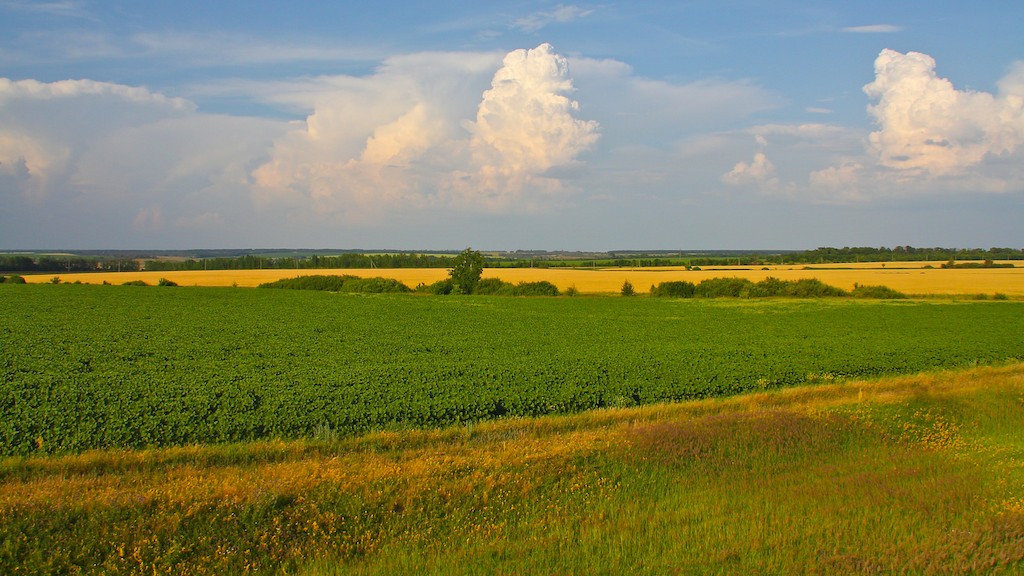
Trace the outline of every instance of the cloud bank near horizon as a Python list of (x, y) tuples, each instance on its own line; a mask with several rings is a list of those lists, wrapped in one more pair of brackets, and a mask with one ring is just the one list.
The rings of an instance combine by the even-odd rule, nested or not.
[(795, 205), (868, 205), (895, 199), (1024, 192), (1024, 62), (1014, 63), (993, 93), (959, 89), (936, 73), (936, 61), (926, 54), (883, 50), (874, 62), (874, 80), (865, 86), (867, 126), (828, 124), (755, 124), (750, 118), (783, 105), (786, 97), (749, 79), (716, 79), (679, 83), (643, 78), (622, 61), (563, 56), (547, 43), (508, 52), (425, 52), (389, 57), (369, 74), (324, 76), (248, 84), (225, 81), (214, 89), (298, 115), (294, 120), (211, 114), (187, 99), (143, 88), (83, 79), (54, 82), (0, 79), (0, 223), (8, 230), (28, 230), (28, 223), (50, 213), (82, 218), (82, 229), (106, 230), (110, 238), (172, 238), (183, 233), (204, 243), (244, 229), (276, 230), (277, 238), (297, 237), (308, 230), (363, 229), (414, 221), (424, 230), (441, 215), (509, 215), (526, 218), (601, 205), (620, 212), (627, 206), (683, 204), (697, 198), (780, 198)]

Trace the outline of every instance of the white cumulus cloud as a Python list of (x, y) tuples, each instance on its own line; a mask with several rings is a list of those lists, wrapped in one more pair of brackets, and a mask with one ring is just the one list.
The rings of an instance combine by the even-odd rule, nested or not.
[(64, 214), (78, 226), (91, 226), (115, 237), (120, 233), (143, 235), (164, 230), (168, 233), (206, 213), (239, 213), (226, 207), (244, 200), (250, 170), (267, 152), (273, 135), (282, 133), (282, 122), (200, 113), (193, 103), (139, 87), (86, 80), (68, 80), (51, 83), (0, 78), (0, 196), (11, 214)]
[(880, 165), (899, 170), (908, 175), (939, 175), (958, 174), (983, 163), (989, 158), (1012, 155), (1018, 152), (1024, 142), (1024, 91), (1021, 84), (1011, 77), (1001, 84), (1000, 94), (957, 90), (949, 80), (936, 76), (934, 59), (927, 55), (915, 52), (901, 53), (888, 49), (882, 51), (875, 62), (875, 80), (864, 87), (865, 94), (877, 102), (867, 108), (880, 129), (870, 134), (870, 149)]
[[(561, 181), (544, 174), (552, 168), (569, 165), (597, 139), (596, 123), (575, 119), (579, 106), (565, 95), (573, 91), (566, 60), (546, 44), (530, 50), (516, 50), (506, 55), (496, 73), (492, 56), (425, 54), (391, 60), (371, 77), (326, 79), (316, 91), (314, 110), (302, 127), (276, 143), (271, 160), (253, 172), (260, 203), (281, 203), (295, 207), (310, 203), (321, 215), (340, 215), (347, 220), (362, 219), (389, 210), (453, 205), (470, 211), (503, 208), (528, 210), (540, 207), (536, 195), (563, 191)], [(485, 83), (486, 74), (493, 74), (490, 90), (481, 90), (477, 82)]]
[(755, 138), (759, 148), (750, 162), (739, 161), (728, 173), (722, 175), (721, 180), (725, 183), (739, 186), (752, 184), (765, 191), (773, 191), (778, 188), (779, 182), (775, 165), (769, 160), (764, 150), (769, 145), (767, 140), (762, 134), (756, 134)]
[[(866, 109), (876, 128), (871, 133), (822, 124), (758, 126), (747, 131), (763, 139), (753, 160), (737, 162), (720, 180), (731, 185), (755, 185), (762, 193), (781, 194), (823, 203), (850, 203), (897, 197), (1018, 191), (1024, 189), (1024, 63), (1016, 63), (999, 83), (997, 94), (957, 89), (950, 80), (937, 76), (935, 59), (918, 52), (902, 53), (886, 49), (875, 59), (875, 80), (863, 87), (871, 102)], [(772, 161), (762, 156), (767, 140), (772, 141)]]
[(104, 141), (110, 134), (129, 129), (147, 120), (173, 118), (179, 118), (193, 111), (195, 106), (185, 100), (167, 97), (143, 88), (86, 80), (69, 80), (47, 83), (29, 79), (15, 81), (0, 77), (0, 174), (17, 177), (19, 191), (25, 195), (40, 200), (59, 187), (77, 171), (81, 155)]
[(522, 193), (531, 189), (552, 192), (561, 189), (560, 183), (544, 174), (551, 168), (571, 164), (579, 154), (590, 148), (599, 138), (597, 122), (575, 118), (580, 104), (566, 96), (573, 90), (566, 59), (554, 53), (550, 44), (543, 44), (534, 49), (513, 51), (504, 58), (502, 68), (495, 73), (490, 89), (485, 92), (478, 108), (475, 122), (466, 124), (472, 133), (470, 146), (475, 174), (461, 174), (458, 187), (462, 197), (484, 199), (488, 205), (502, 206), (519, 201)]

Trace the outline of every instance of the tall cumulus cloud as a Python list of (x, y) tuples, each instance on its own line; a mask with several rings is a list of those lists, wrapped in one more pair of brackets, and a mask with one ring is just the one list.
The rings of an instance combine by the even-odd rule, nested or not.
[(495, 73), (489, 90), (485, 91), (474, 122), (464, 125), (473, 134), (470, 141), (471, 159), (475, 172), (457, 174), (459, 196), (497, 208), (522, 203), (525, 209), (536, 208), (534, 193), (556, 193), (562, 190), (562, 182), (545, 174), (551, 169), (572, 164), (578, 155), (590, 148), (598, 139), (598, 123), (575, 118), (580, 104), (567, 96), (573, 89), (566, 59), (554, 53), (550, 45), (544, 43), (533, 50), (514, 50), (504, 58), (502, 67)]
[[(889, 197), (1024, 191), (1024, 63), (1016, 63), (999, 83), (995, 93), (957, 89), (950, 80), (937, 76), (935, 59), (919, 52), (902, 53), (883, 49), (874, 62), (875, 79), (862, 89), (871, 101), (866, 109), (875, 129), (857, 139), (864, 143), (855, 147), (841, 146), (854, 140), (852, 129), (835, 127), (831, 130), (803, 130), (797, 126), (788, 131), (751, 129), (759, 146), (753, 162), (738, 162), (732, 171), (723, 174), (721, 180), (730, 185), (753, 185), (765, 194), (783, 194), (828, 203), (860, 202)], [(832, 147), (831, 157), (823, 164), (808, 168), (806, 149), (828, 152)], [(793, 179), (782, 183), (768, 176), (767, 167), (777, 167), (780, 173), (784, 165)], [(773, 140), (771, 160), (765, 150), (769, 138)], [(800, 181), (795, 167), (803, 167), (804, 181)], [(784, 134), (789, 142), (780, 141)]]
[(489, 90), (472, 91), (494, 68), (490, 58), (439, 54), (418, 56), (415, 63), (402, 58), (390, 61), (370, 77), (332, 79), (314, 103), (314, 111), (301, 126), (276, 143), (271, 160), (253, 172), (258, 202), (300, 205), (311, 202), (317, 212), (354, 219), (397, 208), (456, 207), (467, 210), (542, 209), (565, 191), (561, 181), (546, 174), (552, 169), (570, 165), (597, 140), (597, 123), (578, 119), (579, 105), (567, 96), (572, 91), (567, 62), (546, 43), (530, 50), (514, 50), (506, 55), (492, 78)]
[(915, 52), (901, 53), (891, 50), (883, 50), (875, 61), (875, 80), (864, 87), (865, 94), (878, 102), (867, 108), (880, 129), (870, 134), (870, 150), (881, 165), (914, 175), (924, 173), (935, 175), (957, 174), (992, 159), (1013, 155), (1019, 151), (1024, 140), (1024, 66), (1018, 64), (1012, 74), (1003, 81), (997, 94), (956, 90), (950, 80), (936, 76), (934, 59), (927, 55)]

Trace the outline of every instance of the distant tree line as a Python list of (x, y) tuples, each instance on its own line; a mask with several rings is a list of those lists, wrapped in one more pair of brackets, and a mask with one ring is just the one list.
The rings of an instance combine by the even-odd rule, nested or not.
[(967, 260), (985, 261), (1008, 260), (1024, 260), (1024, 249), (1007, 248), (969, 249), (933, 247), (929, 248), (917, 248), (910, 246), (896, 246), (895, 248), (853, 247), (834, 248), (826, 247), (812, 250), (774, 253), (754, 252), (748, 254), (734, 253), (727, 255), (716, 254), (691, 256), (687, 255), (675, 255), (635, 254), (605, 258), (570, 260), (511, 260), (489, 263), (489, 267), (528, 267), (549, 268), (560, 267), (631, 268), (669, 266), (697, 267), (720, 266), (754, 266), (800, 264), (833, 264), (837, 263), (923, 261), (945, 262)]
[(986, 250), (978, 248), (966, 249), (933, 247), (929, 248), (917, 248), (910, 246), (897, 246), (893, 248), (882, 247), (878, 248), (866, 247), (822, 248), (786, 255), (786, 261), (790, 263), (839, 263), (872, 262), (927, 261), (986, 260), (1024, 260), (1024, 249), (1004, 248), (990, 248)]
[(284, 269), (360, 269), (383, 268), (450, 268), (455, 256), (446, 256), (405, 253), (371, 254), (351, 253), (337, 255), (323, 256), (315, 254), (303, 257), (267, 257), (256, 255), (246, 255), (239, 257), (223, 257), (200, 259), (172, 260), (145, 260), (145, 269), (161, 271), (200, 270)]
[(215, 270), (282, 269), (355, 269), (384, 268), (451, 268), (455, 256), (430, 255), (410, 253), (382, 254), (368, 254), (353, 253), (329, 256), (313, 255), (302, 257), (270, 257), (255, 255), (228, 257), (174, 259), (170, 258), (150, 259), (132, 259), (74, 255), (58, 256), (0, 255), (0, 272), (62, 272), (66, 273), (85, 272)]
[(99, 257), (67, 256), (54, 256), (0, 255), (0, 271), (9, 272), (96, 272), (137, 271), (141, 269), (141, 262), (130, 259), (114, 259)]
[[(735, 266), (802, 265), (872, 262), (932, 261), (936, 262), (1024, 260), (1024, 249), (1006, 248), (917, 248), (909, 246), (869, 247), (818, 248), (813, 250), (771, 253), (763, 251), (741, 252), (711, 252), (705, 255), (690, 255), (680, 252), (631, 253), (627, 255), (610, 253), (604, 258), (545, 257), (539, 254), (530, 258), (488, 255), (483, 265), (492, 268), (550, 268), (571, 267), (618, 268), (676, 266), (691, 268), (731, 265)], [(151, 271), (279, 269), (454, 268), (458, 255), (407, 253), (382, 253), (376, 254), (356, 252), (330, 255), (309, 254), (281, 255), (246, 254), (237, 256), (132, 258), (125, 251), (116, 254), (29, 255), (22, 254), (0, 255), (0, 271), (13, 273)]]

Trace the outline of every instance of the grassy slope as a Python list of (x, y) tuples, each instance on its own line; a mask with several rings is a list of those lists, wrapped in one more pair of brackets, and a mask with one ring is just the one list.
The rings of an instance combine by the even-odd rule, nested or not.
[(255, 568), (315, 574), (472, 573), (838, 573), (882, 571), (965, 573), (991, 568), (1024, 571), (1024, 373), (1024, 364), (806, 387), (726, 399), (590, 412), (574, 416), (506, 420), (452, 429), (380, 433), (328, 443), (260, 443), (128, 452), (93, 452), (75, 456), (0, 460), (0, 572), (152, 572), (225, 573)]

